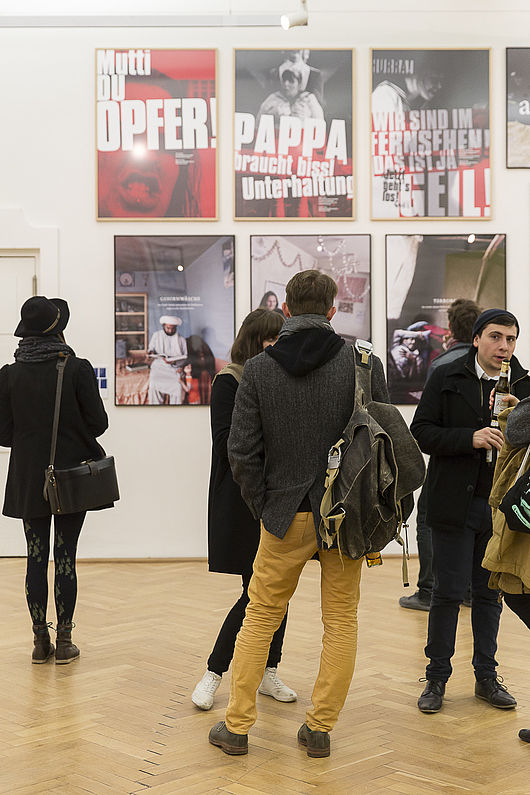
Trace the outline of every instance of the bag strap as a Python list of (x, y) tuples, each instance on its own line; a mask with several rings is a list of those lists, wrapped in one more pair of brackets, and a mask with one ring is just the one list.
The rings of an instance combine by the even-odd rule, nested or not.
[(51, 449), (50, 454), (50, 462), (49, 466), (53, 468), (55, 459), (57, 440), (60, 409), (64, 371), (68, 360), (68, 356), (65, 356), (58, 359), (56, 366), (57, 370), (57, 379), (55, 404), (52, 433)]
[(215, 375), (213, 382), (217, 377), (217, 376), (225, 374), (232, 375), (239, 385), (241, 381), (243, 369), (243, 365), (230, 362)]
[(372, 368), (372, 355), (373, 347), (370, 342), (358, 339), (352, 347), (353, 351), (355, 370), (355, 384), (354, 411), (370, 402), (372, 398), (371, 378)]

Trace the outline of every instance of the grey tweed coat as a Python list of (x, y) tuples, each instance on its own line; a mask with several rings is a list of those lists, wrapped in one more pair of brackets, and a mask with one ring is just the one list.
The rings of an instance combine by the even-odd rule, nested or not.
[[(324, 491), (324, 483), (329, 448), (338, 440), (352, 413), (354, 398), (354, 361), (352, 347), (345, 344), (331, 360), (304, 376), (292, 376), (272, 357), (263, 353), (247, 361), (237, 393), (228, 445), (228, 453), (234, 479), (239, 484), (243, 497), (255, 518), (261, 518), (266, 530), (283, 539), (304, 497), (308, 494), (316, 526), (319, 522), (319, 507)], [(372, 396), (375, 401), (390, 402), (381, 360), (373, 356)]]

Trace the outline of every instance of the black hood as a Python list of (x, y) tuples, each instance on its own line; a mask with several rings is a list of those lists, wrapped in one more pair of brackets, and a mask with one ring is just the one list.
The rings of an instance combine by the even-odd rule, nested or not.
[(332, 331), (320, 328), (308, 328), (286, 335), (281, 335), (275, 345), (266, 348), (266, 353), (276, 361), (290, 374), (297, 377), (304, 376), (323, 365), (334, 357), (345, 343), (344, 339)]

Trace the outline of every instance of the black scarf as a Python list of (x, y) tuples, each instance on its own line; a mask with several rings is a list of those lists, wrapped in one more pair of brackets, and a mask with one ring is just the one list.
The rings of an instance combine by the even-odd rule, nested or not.
[(40, 362), (56, 358), (60, 355), (70, 355), (75, 356), (73, 349), (69, 346), (57, 335), (51, 336), (41, 336), (25, 337), (20, 340), (19, 345), (14, 354), (16, 361), (25, 363), (36, 362)]

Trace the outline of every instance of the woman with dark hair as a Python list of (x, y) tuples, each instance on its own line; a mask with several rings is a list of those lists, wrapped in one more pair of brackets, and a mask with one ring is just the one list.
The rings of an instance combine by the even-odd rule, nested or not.
[(279, 305), (279, 301), (277, 295), (272, 291), (267, 291), (262, 298), (260, 302), (259, 306), (275, 312), (283, 315), (282, 311)]
[(54, 524), (55, 602), (57, 617), (57, 648), (51, 643), (47, 618), (48, 586), (47, 577), (50, 543), (51, 510), (43, 495), (46, 469), (49, 463), (59, 360), (68, 356), (64, 372), (55, 464), (57, 470), (76, 466), (83, 460), (102, 458), (102, 449), (95, 439), (107, 429), (108, 421), (92, 366), (87, 360), (78, 358), (65, 341), (63, 333), (69, 318), (67, 301), (36, 296), (26, 300), (21, 309), (21, 319), (14, 334), (22, 338), (15, 353), (15, 362), (0, 369), (0, 445), (11, 448), (3, 515), (22, 519), (27, 543), (26, 595), (34, 633), (33, 663), (44, 663), (55, 654), (55, 663), (66, 664), (79, 657), (79, 649), (71, 641), (72, 621), (77, 593), (76, 562), (77, 543), (86, 512), (56, 515)]
[[(227, 453), (227, 446), (236, 394), (245, 362), (276, 341), (283, 324), (281, 315), (259, 307), (244, 319), (231, 350), (231, 363), (217, 374), (213, 384), (211, 397), (212, 459), (208, 504), (209, 571), (237, 574), (242, 576), (243, 592), (226, 617), (208, 659), (207, 670), (193, 691), (192, 702), (205, 711), (211, 708), (223, 674), (228, 670), (233, 656), (236, 637), (242, 624), (249, 599), (248, 588), (252, 573), (252, 568), (259, 542), (260, 528), (241, 496), (239, 487), (233, 480)], [(277, 667), (280, 659), (287, 618), (287, 613), (271, 642), (268, 661), (259, 692), (285, 702), (297, 700), (296, 693), (285, 685), (277, 676)]]

